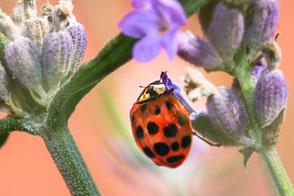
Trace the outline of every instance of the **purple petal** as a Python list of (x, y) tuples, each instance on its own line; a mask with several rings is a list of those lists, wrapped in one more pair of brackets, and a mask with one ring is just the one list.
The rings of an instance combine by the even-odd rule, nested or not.
[(137, 38), (141, 38), (147, 34), (151, 31), (157, 31), (159, 27), (159, 20), (152, 10), (148, 11), (142, 11), (134, 10), (128, 14), (120, 21), (119, 26), (122, 32), (126, 35), (130, 37)]
[(133, 49), (133, 57), (140, 62), (147, 62), (151, 60), (155, 57), (160, 53), (161, 45), (161, 41), (159, 36), (155, 35), (147, 35), (136, 43)]
[(176, 38), (176, 34), (178, 30), (178, 28), (173, 29), (165, 33), (162, 37), (162, 43), (165, 49), (166, 53), (170, 60), (172, 60), (176, 54), (178, 49), (178, 42)]
[[(169, 19), (168, 19), (170, 23), (177, 24), (181, 26), (186, 24), (186, 16), (184, 11), (181, 5), (178, 1), (170, 0), (158, 0), (157, 3), (157, 5), (153, 8), (159, 11), (161, 16), (165, 17), (165, 15), (169, 17)], [(165, 14), (168, 13), (167, 15)]]
[(150, 5), (151, 7), (151, 4), (152, 0), (151, 1), (149, 0), (133, 0), (132, 3), (133, 7), (136, 9), (145, 9), (149, 7)]

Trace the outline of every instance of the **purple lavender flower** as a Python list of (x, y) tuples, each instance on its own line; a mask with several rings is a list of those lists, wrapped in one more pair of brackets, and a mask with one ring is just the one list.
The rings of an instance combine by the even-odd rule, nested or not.
[(246, 27), (244, 35), (246, 46), (251, 49), (249, 55), (253, 57), (250, 58), (254, 58), (256, 54), (256, 51), (262, 42), (269, 41), (274, 35), (275, 31), (278, 24), (278, 19), (279, 11), (278, 4), (276, 0), (254, 0), (249, 6), (246, 12), (246, 19), (245, 21)]
[(213, 14), (212, 19), (207, 30), (207, 34), (206, 34), (208, 38), (212, 44), (218, 51), (226, 63), (232, 64), (234, 54), (238, 49), (242, 40), (244, 28), (244, 21), (242, 13), (237, 9), (229, 6), (222, 2), (221, 2), (216, 5)]
[(221, 61), (219, 56), (218, 53), (214, 47), (197, 36), (192, 33), (188, 31), (188, 32), (185, 33), (186, 38), (182, 40), (180, 45), (179, 46), (179, 50), (178, 55), (185, 60), (197, 66), (200, 66), (204, 68), (207, 72), (219, 70), (224, 70), (225, 68)]
[(162, 81), (165, 82), (166, 90), (167, 91), (171, 90), (169, 89), (174, 89), (174, 94), (179, 100), (186, 108), (189, 112), (190, 113), (194, 111), (193, 109), (186, 101), (182, 96), (180, 92), (181, 90), (182, 89), (178, 86), (172, 83), (171, 79), (170, 79), (166, 73), (167, 72), (161, 72), (160, 78), (162, 78)]
[(273, 70), (269, 69), (265, 69), (261, 74), (258, 81), (256, 85), (254, 96), (254, 104), (257, 116), (262, 127), (267, 126), (272, 123), (273, 120), (275, 120), (282, 110), (286, 108), (287, 101), (288, 95), (288, 90), (284, 75), (281, 70), (275, 69)]
[(173, 0), (133, 0), (132, 4), (135, 9), (126, 15), (119, 24), (119, 26), (123, 33), (128, 36), (133, 38), (140, 39), (135, 45), (133, 49), (133, 57), (141, 62), (147, 62), (151, 60), (159, 54), (162, 46), (166, 51), (167, 56), (171, 59), (175, 56), (178, 50), (178, 41), (181, 34), (179, 31), (180, 27), (186, 24), (186, 17), (184, 12), (181, 6), (177, 1)]
[(263, 70), (264, 70), (265, 66), (264, 62), (262, 60), (258, 60), (260, 61), (256, 61), (258, 62), (256, 63), (254, 68), (252, 69), (251, 74), (255, 76), (257, 78), (259, 78), (260, 75)]
[(234, 138), (240, 138), (245, 130), (247, 125), (246, 112), (243, 110), (245, 109), (242, 105), (237, 94), (229, 88), (221, 86), (218, 90), (214, 95), (209, 96), (206, 104), (209, 117), (214, 125), (216, 127), (223, 131), (227, 136)]

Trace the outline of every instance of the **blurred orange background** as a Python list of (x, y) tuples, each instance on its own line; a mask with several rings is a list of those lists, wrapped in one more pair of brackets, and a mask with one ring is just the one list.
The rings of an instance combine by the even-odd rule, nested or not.
[[(234, 195), (274, 195), (273, 183), (267, 178), (267, 172), (259, 155), (254, 154), (249, 161), (247, 169), (244, 170), (242, 156), (237, 152), (238, 148), (219, 148), (211, 147), (195, 138), (193, 148), (187, 161), (177, 169), (170, 169), (155, 166), (138, 151), (132, 138), (129, 122), (129, 111), (141, 90), (138, 86), (148, 84), (158, 78), (161, 71), (167, 70), (169, 75), (176, 84), (183, 85), (178, 78), (184, 74), (184, 67), (190, 65), (178, 58), (173, 61), (169, 61), (163, 52), (157, 59), (148, 64), (141, 64), (133, 60), (126, 64), (110, 75), (95, 87), (79, 104), (69, 121), (69, 127), (96, 183), (102, 195), (129, 195), (219, 195), (223, 196)], [(0, 195), (6, 196), (27, 195), (70, 195), (68, 190), (41, 138), (18, 132), (13, 132), (6, 143), (0, 150)], [(132, 9), (130, 0), (114, 0), (102, 1), (86, 0), (80, 1), (76, 0), (74, 12), (78, 21), (84, 25), (88, 39), (88, 44), (84, 61), (96, 56), (97, 52), (112, 38), (120, 32), (117, 25), (123, 16)], [(294, 122), (291, 118), (294, 113), (294, 77), (290, 77), (294, 72), (293, 62), (294, 30), (293, 20), (294, 16), (294, 1), (280, 1), (280, 20), (277, 32), (281, 33), (278, 41), (282, 49), (283, 55), (281, 68), (285, 73), (289, 88), (289, 99), (286, 117), (277, 146), (278, 151), (290, 179), (294, 182), (294, 158), (293, 154), (294, 144)], [(206, 76), (217, 85), (230, 85), (232, 78), (223, 73), (213, 73)], [(16, 0), (0, 0), (0, 8), (10, 16)], [(190, 18), (186, 28), (199, 35), (202, 34), (195, 15)], [(204, 100), (193, 106), (198, 111), (205, 109)], [(48, 1), (38, 0), (38, 7)], [(57, 1), (50, 1), (54, 6)]]

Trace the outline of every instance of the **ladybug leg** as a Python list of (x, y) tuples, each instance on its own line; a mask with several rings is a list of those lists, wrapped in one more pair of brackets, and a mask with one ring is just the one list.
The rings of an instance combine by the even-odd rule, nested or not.
[(207, 140), (199, 135), (195, 132), (193, 130), (192, 134), (196, 136), (200, 139), (208, 144), (208, 145), (213, 146), (219, 147), (222, 145), (218, 143), (217, 144), (215, 143), (213, 143)]
[(172, 88), (166, 92), (166, 95), (170, 95), (173, 94), (174, 90), (174, 88)]

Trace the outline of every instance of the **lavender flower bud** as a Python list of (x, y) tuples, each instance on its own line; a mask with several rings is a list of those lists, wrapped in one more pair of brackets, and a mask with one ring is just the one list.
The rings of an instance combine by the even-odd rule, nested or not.
[(79, 23), (75, 22), (71, 24), (65, 29), (71, 34), (73, 45), (73, 57), (71, 66), (69, 67), (67, 75), (70, 75), (75, 72), (78, 66), (81, 62), (83, 58), (87, 44), (86, 36), (84, 27)]
[(42, 64), (42, 73), (45, 78), (48, 82), (50, 87), (56, 87), (59, 83), (65, 76), (69, 67), (71, 64), (73, 49), (73, 44), (71, 36), (67, 31), (57, 31), (59, 32), (55, 32), (49, 33), (45, 36), (43, 45)]
[(0, 98), (6, 102), (10, 101), (9, 100), (10, 87), (11, 83), (10, 85), (10, 79), (4, 67), (1, 62), (0, 60)]
[(197, 66), (201, 66), (202, 67), (208, 72), (212, 71), (223, 70), (224, 66), (220, 60), (220, 58), (217, 52), (211, 45), (195, 35), (189, 31), (185, 32), (185, 37), (186, 41), (181, 44), (179, 50), (178, 55), (187, 61)]
[(49, 32), (50, 28), (50, 27), (48, 23), (45, 18), (35, 18), (27, 20), (26, 20), (23, 26), (22, 33), (23, 36), (27, 37), (33, 41), (36, 45), (38, 47), (39, 51), (42, 51), (43, 40), (46, 34)]
[(227, 64), (232, 65), (233, 57), (239, 46), (242, 40), (244, 28), (244, 23), (242, 14), (238, 9), (229, 7), (225, 3), (221, 2), (216, 5), (213, 14), (212, 19), (208, 27), (207, 32), (207, 36), (212, 44), (218, 51)]
[(257, 116), (262, 127), (267, 126), (272, 123), (273, 119), (274, 121), (278, 115), (286, 106), (288, 95), (288, 91), (286, 82), (283, 74), (280, 70), (276, 69), (272, 70), (273, 69), (265, 69), (262, 73), (256, 85), (254, 96), (254, 103)]
[(245, 31), (244, 35), (246, 46), (252, 51), (249, 51), (249, 55), (253, 59), (258, 48), (263, 42), (268, 41), (274, 36), (275, 31), (278, 24), (278, 17), (279, 13), (277, 1), (275, 0), (253, 0), (249, 6), (246, 12), (245, 27)]
[(40, 54), (38, 49), (34, 43), (29, 39), (24, 37), (20, 37), (7, 43), (5, 47), (5, 55), (7, 62), (8, 66), (16, 77), (28, 88), (37, 88), (42, 81), (40, 63)]
[(209, 96), (207, 102), (207, 106), (208, 114), (214, 125), (228, 136), (234, 138), (240, 138), (246, 128), (247, 122), (244, 109), (240, 103), (237, 95), (235, 95), (231, 89), (224, 87), (220, 87), (218, 91), (213, 95)]
[(205, 138), (209, 139), (208, 140), (218, 144), (220, 144), (224, 146), (237, 146), (238, 144), (236, 141), (229, 137), (219, 129), (215, 127), (210, 118), (205, 112), (197, 113), (193, 112), (190, 116), (191, 121), (193, 129), (194, 129)]

